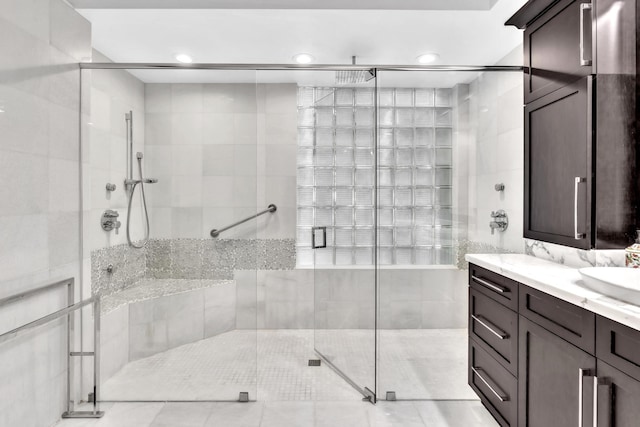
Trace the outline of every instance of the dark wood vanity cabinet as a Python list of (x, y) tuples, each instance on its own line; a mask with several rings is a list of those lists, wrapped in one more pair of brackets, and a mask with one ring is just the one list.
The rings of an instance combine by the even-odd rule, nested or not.
[(593, 411), (592, 407), (593, 383), (589, 381), (596, 369), (596, 361), (595, 357), (565, 341), (541, 326), (521, 316), (520, 321), (520, 343), (518, 425), (524, 427), (579, 426), (579, 413), (583, 414), (583, 426), (593, 426), (592, 417)]
[(596, 343), (598, 395), (597, 408), (598, 427), (635, 427), (640, 425), (640, 332), (601, 316), (597, 316), (596, 323)]
[(609, 249), (626, 247), (635, 237), (638, 213), (637, 146), (636, 135), (638, 126), (640, 86), (638, 82), (640, 33), (640, 0), (530, 0), (505, 24), (524, 29), (525, 167), (524, 237), (585, 249)]
[(519, 380), (518, 425), (523, 427), (570, 426), (578, 425), (581, 418), (583, 426), (593, 426), (593, 378), (596, 372), (595, 343), (595, 314), (537, 290), (521, 284), (520, 288), (519, 323)]
[[(640, 425), (640, 332), (540, 291), (475, 265), (470, 265), (469, 284), (469, 384), (501, 426), (536, 427), (562, 426), (633, 427)], [(519, 302), (514, 311), (506, 305), (505, 301), (488, 293), (492, 286), (484, 286), (478, 279), (503, 289), (507, 287)]]
[(518, 300), (519, 283), (488, 270), (471, 264), (469, 270), (469, 361), (468, 372), (469, 384), (478, 395), (485, 406), (491, 413), (501, 426), (517, 426), (518, 396)]

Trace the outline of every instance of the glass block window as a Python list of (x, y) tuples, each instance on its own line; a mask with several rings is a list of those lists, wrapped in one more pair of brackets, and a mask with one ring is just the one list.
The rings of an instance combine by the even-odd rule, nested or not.
[[(452, 264), (454, 256), (452, 237), (452, 89), (378, 88), (377, 139), (376, 145), (376, 94), (373, 88), (300, 87), (298, 91), (297, 234), (297, 258), (299, 266), (312, 265), (321, 265), (373, 265), (377, 237), (379, 263), (393, 265), (419, 265)], [(311, 250), (311, 229), (315, 226), (327, 227), (327, 248)], [(376, 160), (378, 192), (376, 196)]]

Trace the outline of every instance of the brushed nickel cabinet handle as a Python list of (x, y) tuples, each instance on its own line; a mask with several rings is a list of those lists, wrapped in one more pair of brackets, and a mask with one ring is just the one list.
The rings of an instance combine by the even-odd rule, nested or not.
[(494, 335), (498, 337), (499, 339), (503, 340), (509, 337), (510, 336), (506, 333), (501, 331), (497, 328), (494, 329), (491, 324), (487, 320), (480, 316), (471, 315), (471, 318), (477, 322), (488, 330)]
[(489, 382), (489, 376), (487, 380), (482, 376), (481, 372), (485, 372), (480, 368), (471, 366), (471, 369), (474, 374), (486, 385), (489, 389), (501, 402), (505, 402), (509, 400), (509, 397), (503, 392), (496, 387), (494, 388)]
[(584, 17), (585, 15), (585, 11), (589, 11), (591, 15), (592, 6), (591, 3), (581, 3), (580, 6), (580, 66), (588, 66), (592, 65), (592, 59), (585, 59), (585, 21)]
[(508, 290), (506, 289), (493, 284), (485, 280), (479, 278), (473, 275), (472, 276), (472, 280), (488, 288), (497, 292), (502, 293), (508, 292)]
[(578, 232), (578, 206), (579, 184), (587, 181), (586, 179), (581, 177), (575, 177), (574, 182), (574, 236), (575, 240), (579, 240), (584, 239), (587, 235)]
[[(594, 376), (593, 420), (593, 427), (611, 427), (613, 424), (613, 415), (611, 410), (612, 406), (612, 382), (610, 378), (605, 378)], [(604, 425), (599, 423), (599, 410), (598, 406), (600, 397), (606, 399), (606, 403), (604, 413), (605, 411)], [(601, 394), (599, 388), (602, 387), (605, 391)]]
[(578, 427), (583, 427), (583, 415), (584, 397), (584, 393), (583, 378), (592, 376), (591, 370), (579, 368), (579, 373), (578, 394), (579, 406), (578, 423)]

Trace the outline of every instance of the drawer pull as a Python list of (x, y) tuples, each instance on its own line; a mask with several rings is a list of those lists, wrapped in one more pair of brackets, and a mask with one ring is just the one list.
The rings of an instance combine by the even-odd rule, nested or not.
[(509, 336), (507, 333), (503, 332), (497, 328), (492, 327), (493, 325), (486, 319), (480, 316), (471, 315), (471, 318), (477, 322), (488, 330), (494, 335), (498, 337), (498, 338), (502, 340), (508, 338)]
[(472, 280), (492, 290), (500, 293), (504, 293), (508, 292), (508, 289), (495, 285), (485, 280), (479, 278), (473, 275), (472, 276)]
[(487, 386), (490, 390), (501, 402), (505, 402), (509, 400), (509, 397), (503, 392), (495, 387), (495, 388), (490, 384), (488, 380), (484, 378), (481, 374), (481, 372), (485, 372), (481, 368), (477, 368), (472, 366), (471, 369), (476, 376)]

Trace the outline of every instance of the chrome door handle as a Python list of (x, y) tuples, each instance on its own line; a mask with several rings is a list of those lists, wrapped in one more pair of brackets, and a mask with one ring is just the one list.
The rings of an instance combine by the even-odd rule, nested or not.
[(584, 239), (587, 235), (578, 232), (578, 206), (579, 184), (587, 181), (586, 179), (581, 177), (575, 177), (574, 184), (574, 236), (575, 240), (579, 240)]
[(488, 380), (483, 377), (480, 372), (484, 371), (480, 368), (471, 366), (472, 371), (489, 389), (501, 402), (509, 401), (509, 397), (505, 393), (498, 389), (493, 387)]
[[(592, 3), (581, 3), (580, 6), (580, 66), (588, 66), (592, 65), (592, 59), (585, 59), (585, 18), (584, 20), (585, 10), (591, 12), (592, 8)], [(593, 40), (590, 41), (593, 43)]]
[(508, 291), (507, 289), (500, 287), (489, 282), (472, 275), (472, 280), (490, 289), (500, 293), (504, 293)]
[(507, 338), (510, 336), (506, 333), (501, 331), (497, 328), (492, 328), (487, 320), (479, 316), (471, 315), (471, 318), (477, 322), (488, 330), (494, 335), (498, 337), (498, 338), (502, 340)]

